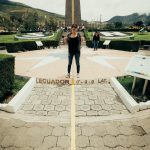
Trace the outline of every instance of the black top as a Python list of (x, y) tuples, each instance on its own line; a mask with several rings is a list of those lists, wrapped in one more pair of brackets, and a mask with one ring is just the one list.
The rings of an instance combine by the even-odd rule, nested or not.
[(74, 53), (72, 54), (80, 53), (80, 52), (81, 38), (79, 32), (77, 36), (72, 38), (70, 34), (68, 36), (68, 40), (67, 38), (68, 45), (69, 53)]
[(100, 40), (100, 36), (98, 35), (94, 35), (93, 37), (93, 41), (99, 41)]

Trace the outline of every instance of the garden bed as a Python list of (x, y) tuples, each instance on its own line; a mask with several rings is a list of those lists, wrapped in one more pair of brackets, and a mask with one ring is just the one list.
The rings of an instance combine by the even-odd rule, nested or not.
[(0, 103), (3, 103), (8, 104), (11, 100), (23, 87), (29, 80), (29, 78), (27, 78), (19, 76), (15, 76), (13, 88), (11, 92), (6, 94), (1, 98), (0, 99)]
[(0, 103), (0, 110), (6, 111), (11, 113), (15, 113), (24, 102), (31, 92), (34, 87), (36, 83), (36, 79), (34, 78), (29, 78), (31, 79), (21, 77), (17, 77), (17, 80), (15, 80), (14, 88), (13, 89), (13, 93), (10, 94), (12, 95), (8, 95), (3, 99), (3, 103), (4, 104)]
[(20, 51), (35, 50), (39, 49), (38, 48), (38, 47), (35, 41), (39, 41), (40, 40), (43, 44), (43, 46), (48, 48), (52, 47), (55, 48), (59, 46), (59, 43), (60, 39), (62, 36), (63, 31), (61, 30), (59, 31), (54, 33), (54, 36), (48, 38), (42, 39), (43, 38), (35, 39), (31, 39), (27, 40), (23, 39), (17, 39), (15, 36), (15, 34), (11, 35), (0, 35), (0, 46), (5, 46), (7, 50), (7, 52), (12, 53)]
[(143, 79), (139, 79), (136, 81), (136, 85), (134, 90), (133, 93), (134, 94), (131, 94), (131, 90), (133, 81), (133, 77), (129, 76), (126, 76), (122, 77), (118, 77), (117, 79), (113, 77), (112, 77), (110, 81), (111, 85), (114, 89), (124, 104), (130, 112), (135, 113), (135, 112), (147, 109), (150, 109), (150, 82), (148, 82), (148, 85), (146, 90), (145, 95), (142, 96), (142, 92), (144, 81)]
[(150, 81), (148, 84), (147, 89), (144, 96), (143, 94), (142, 96), (143, 85), (144, 87), (144, 81), (146, 80), (138, 78), (137, 77), (135, 89), (134, 90), (132, 94), (131, 95), (131, 90), (134, 77), (130, 76), (122, 76), (124, 77), (119, 77), (117, 78), (118, 80), (121, 84), (128, 92), (136, 101), (137, 103), (144, 102), (148, 102), (146, 101), (150, 100)]

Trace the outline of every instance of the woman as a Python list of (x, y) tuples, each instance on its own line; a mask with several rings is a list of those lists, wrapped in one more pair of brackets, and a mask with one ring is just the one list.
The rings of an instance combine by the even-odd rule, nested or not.
[(76, 65), (77, 69), (77, 78), (79, 78), (80, 68), (80, 55), (81, 41), (81, 37), (79, 33), (77, 31), (78, 27), (77, 24), (72, 24), (70, 33), (69, 33), (65, 39), (65, 41), (64, 42), (68, 44), (68, 73), (66, 77), (69, 78), (70, 78), (71, 67), (73, 58), (75, 56)]

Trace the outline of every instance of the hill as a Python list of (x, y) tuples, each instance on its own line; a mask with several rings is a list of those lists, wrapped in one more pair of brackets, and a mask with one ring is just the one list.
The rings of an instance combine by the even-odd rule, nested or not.
[(50, 25), (51, 24), (63, 23), (64, 21), (64, 16), (57, 14), (53, 13), (38, 9), (30, 7), (21, 3), (9, 1), (10, 0), (0, 0), (0, 26), (2, 27), (9, 28), (13, 27), (15, 29), (19, 27), (20, 25), (24, 25), (27, 23), (27, 19), (31, 24), (34, 21), (36, 21), (36, 23), (38, 26), (42, 26), (42, 27), (46, 24)]
[(141, 21), (145, 22), (146, 23), (150, 23), (150, 14), (146, 15), (148, 14), (141, 14), (141, 15), (137, 13), (135, 13), (125, 16), (116, 16), (112, 17), (109, 21), (108, 19), (108, 23), (121, 22), (124, 24), (129, 24), (130, 25), (136, 22)]

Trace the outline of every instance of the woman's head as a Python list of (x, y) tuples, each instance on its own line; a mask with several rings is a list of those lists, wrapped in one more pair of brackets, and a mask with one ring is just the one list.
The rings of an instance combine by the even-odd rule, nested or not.
[(96, 35), (100, 34), (96, 31), (95, 34)]
[(71, 28), (71, 32), (77, 32), (78, 25), (76, 24), (72, 24)]

